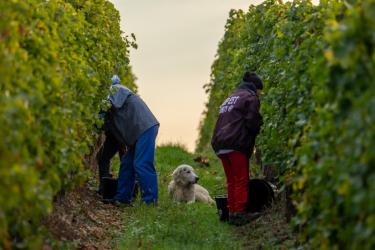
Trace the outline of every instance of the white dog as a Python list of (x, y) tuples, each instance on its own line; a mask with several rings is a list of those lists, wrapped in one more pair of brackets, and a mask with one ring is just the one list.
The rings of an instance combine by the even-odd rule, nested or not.
[(177, 167), (174, 171), (172, 175), (174, 179), (169, 183), (168, 187), (168, 191), (171, 197), (176, 201), (182, 202), (193, 203), (196, 201), (207, 203), (212, 205), (215, 204), (214, 200), (210, 196), (208, 191), (200, 185), (196, 184), (199, 179), (195, 173), (193, 168), (188, 165), (184, 164)]

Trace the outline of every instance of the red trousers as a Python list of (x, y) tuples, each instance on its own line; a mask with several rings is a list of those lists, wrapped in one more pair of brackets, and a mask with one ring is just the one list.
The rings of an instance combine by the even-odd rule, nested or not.
[(246, 207), (248, 199), (249, 168), (249, 160), (246, 154), (242, 153), (238, 151), (233, 151), (233, 152), (226, 154), (219, 155), (223, 165), (226, 177), (227, 183), (227, 206), (230, 213), (241, 212), (245, 212)]

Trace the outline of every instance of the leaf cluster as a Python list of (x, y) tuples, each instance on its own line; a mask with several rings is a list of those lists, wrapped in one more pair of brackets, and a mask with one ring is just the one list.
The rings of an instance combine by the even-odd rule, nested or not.
[(220, 104), (239, 86), (243, 73), (247, 70), (255, 71), (262, 77), (265, 87), (264, 94), (261, 98), (261, 112), (264, 118), (264, 123), (261, 134), (257, 137), (257, 143), (262, 152), (263, 163), (272, 166), (286, 184), (293, 184), (295, 192), (294, 200), (299, 211), (293, 222), (300, 230), (301, 238), (316, 247), (346, 249), (373, 249), (375, 241), (369, 237), (374, 234), (375, 226), (375, 198), (374, 194), (375, 158), (374, 104), (375, 92), (374, 86), (375, 72), (374, 32), (375, 4), (374, 0), (352, 1), (323, 1), (315, 6), (309, 1), (297, 0), (285, 3), (274, 0), (269, 0), (258, 6), (250, 6), (247, 12), (231, 10), (225, 29), (225, 34), (219, 45), (216, 58), (212, 66), (211, 81), (205, 87), (210, 96), (200, 128), (200, 137), (197, 143), (197, 151), (210, 151), (210, 140)]
[(0, 1), (0, 125), (0, 135), (1, 139), (0, 154), (0, 248), (22, 248), (39, 249), (43, 239), (44, 232), (40, 225), (43, 217), (51, 211), (53, 198), (59, 191), (73, 188), (81, 183), (87, 175), (84, 169), (84, 156), (90, 152), (90, 146), (96, 133), (94, 127), (98, 120), (97, 115), (100, 109), (101, 101), (107, 95), (112, 74), (119, 74), (123, 83), (135, 90), (135, 79), (129, 64), (129, 47), (131, 43), (123, 35), (119, 26), (119, 14), (112, 4), (104, 0), (37, 0), (13, 1)]

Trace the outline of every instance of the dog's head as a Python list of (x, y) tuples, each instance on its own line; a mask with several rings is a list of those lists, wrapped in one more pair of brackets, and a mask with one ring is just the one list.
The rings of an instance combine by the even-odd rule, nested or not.
[(172, 175), (175, 182), (179, 185), (186, 186), (194, 184), (199, 180), (199, 178), (195, 173), (194, 169), (190, 166), (185, 164), (178, 166), (174, 171)]

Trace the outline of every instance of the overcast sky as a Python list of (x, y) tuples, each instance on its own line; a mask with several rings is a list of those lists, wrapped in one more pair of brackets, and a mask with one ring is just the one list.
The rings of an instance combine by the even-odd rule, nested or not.
[(250, 4), (260, 4), (261, 0), (165, 0), (111, 0), (120, 12), (121, 16), (121, 28), (126, 34), (135, 33), (137, 40), (138, 50), (131, 50), (131, 62), (134, 72), (138, 79), (137, 83), (140, 95), (161, 123), (157, 141), (159, 145), (168, 142), (180, 143), (186, 145), (189, 150), (193, 152), (198, 134), (198, 126), (208, 98), (202, 87), (210, 78), (210, 68), (214, 58), (218, 44), (224, 33), (224, 27), (230, 9), (247, 9)]

